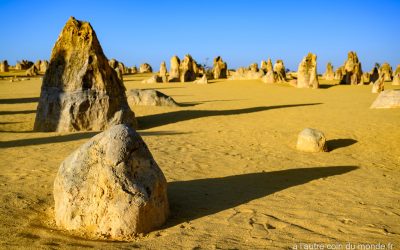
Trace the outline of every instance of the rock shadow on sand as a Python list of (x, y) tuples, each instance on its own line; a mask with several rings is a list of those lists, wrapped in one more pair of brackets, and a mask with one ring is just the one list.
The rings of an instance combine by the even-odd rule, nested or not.
[[(102, 131), (98, 131), (96, 132), (86, 132), (76, 133), (64, 135), (50, 136), (46, 137), (34, 138), (16, 140), (8, 141), (0, 141), (0, 148), (8, 148), (28, 146), (48, 144), (55, 143), (60, 143), (78, 140), (84, 139), (88, 139), (96, 135)], [(161, 136), (168, 135), (185, 134), (185, 133), (170, 131), (143, 131), (138, 133), (142, 136)], [(7, 133), (31, 133), (35, 131), (6, 131), (0, 130), (0, 132)]]
[(323, 103), (306, 103), (304, 104), (292, 104), (286, 105), (266, 106), (247, 108), (243, 109), (223, 110), (184, 110), (165, 113), (150, 115), (137, 118), (139, 125), (139, 130), (144, 130), (152, 128), (184, 121), (206, 117), (214, 116), (218, 116), (237, 115), (258, 112), (275, 109), (296, 107), (318, 105)]
[(20, 98), (4, 99), (0, 99), (0, 104), (16, 104), (27, 103), (31, 103), (38, 102), (39, 98), (40, 97), (29, 97), (27, 98)]
[(24, 114), (31, 114), (36, 113), (36, 110), (21, 110), (17, 111), (0, 111), (0, 115), (9, 115)]
[(256, 199), (264, 197), (291, 187), (305, 184), (313, 180), (337, 175), (341, 175), (357, 169), (359, 167), (353, 166), (333, 166), (329, 167), (301, 168), (268, 172), (253, 173), (216, 178), (200, 179), (185, 181), (177, 181), (168, 183), (168, 194), (172, 213), (169, 221), (165, 227), (170, 227), (186, 221), (192, 220), (209, 215), (244, 204)]
[(328, 151), (332, 151), (339, 148), (350, 146), (358, 142), (357, 140), (352, 139), (348, 138), (350, 139), (337, 139), (329, 140), (327, 141)]

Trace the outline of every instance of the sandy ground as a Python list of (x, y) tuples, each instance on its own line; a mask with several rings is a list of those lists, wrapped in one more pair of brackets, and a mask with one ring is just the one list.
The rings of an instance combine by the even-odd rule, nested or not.
[[(172, 214), (166, 225), (161, 229), (140, 237), (134, 242), (111, 242), (87, 240), (56, 228), (53, 219), (54, 202), (52, 192), (53, 181), (60, 163), (72, 152), (97, 132), (69, 133), (37, 133), (32, 130), (41, 82), (39, 78), (18, 82), (0, 81), (0, 249), (47, 249), (70, 248), (124, 249), (293, 249), (301, 243), (336, 244), (336, 249), (344, 249), (346, 243), (390, 243), (400, 250), (400, 109), (374, 110), (368, 109), (378, 94), (371, 94), (371, 86), (335, 86), (326, 84), (320, 89), (297, 89), (284, 85), (267, 85), (257, 81), (212, 81), (210, 85), (181, 84), (142, 84), (139, 77), (126, 76), (125, 83), (127, 88), (158, 89), (186, 106), (177, 108), (157, 107), (132, 107), (141, 125), (140, 132), (169, 182), (168, 191)], [(329, 153), (304, 153), (296, 151), (295, 146), (298, 133), (307, 126), (324, 131), (330, 149)], [(395, 88), (386, 82), (386, 88)]]

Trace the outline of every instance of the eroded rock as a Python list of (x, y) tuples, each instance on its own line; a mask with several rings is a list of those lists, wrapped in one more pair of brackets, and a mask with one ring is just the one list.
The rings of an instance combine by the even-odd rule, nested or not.
[(151, 154), (145, 143), (137, 132), (132, 128), (126, 125), (116, 125), (92, 138), (67, 157), (60, 166), (54, 182), (55, 220), (58, 227), (83, 233), (90, 237), (117, 240), (132, 240), (136, 234), (146, 233), (159, 227), (167, 220), (169, 210), (166, 179)]
[(382, 92), (381, 92), (373, 103), (370, 108), (374, 109), (389, 108), (400, 108), (400, 90), (386, 90)]
[(296, 147), (298, 151), (311, 152), (323, 152), (327, 151), (326, 139), (324, 135), (321, 131), (314, 129), (311, 128), (307, 128), (305, 129), (299, 133)]
[(53, 49), (49, 66), (43, 79), (40, 97), (35, 120), (34, 131), (70, 131), (93, 130), (103, 130), (113, 125), (120, 124), (136, 125), (134, 114), (130, 109), (126, 100), (125, 89), (122, 82), (118, 77), (116, 72), (110, 67), (94, 31), (88, 22), (79, 21), (71, 17), (63, 29)]
[(319, 87), (319, 83), (317, 73), (317, 57), (315, 54), (309, 53), (306, 57), (305, 56), (299, 65), (298, 69), (297, 78), (297, 87), (300, 88), (317, 88)]
[(154, 90), (148, 90), (132, 89), (127, 92), (127, 99), (129, 104), (132, 105), (154, 106), (170, 106), (175, 107), (179, 106), (172, 97), (166, 95), (161, 92)]

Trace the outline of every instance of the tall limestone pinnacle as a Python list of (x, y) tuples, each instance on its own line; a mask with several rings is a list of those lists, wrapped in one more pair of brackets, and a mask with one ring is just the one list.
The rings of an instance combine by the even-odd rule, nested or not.
[(108, 60), (104, 54), (95, 32), (89, 23), (77, 20), (72, 16), (67, 22), (53, 47), (50, 63), (42, 82), (41, 93), (35, 119), (34, 131), (69, 131), (102, 130), (116, 124), (124, 124), (136, 126), (135, 114), (129, 109), (122, 80), (118, 78), (117, 73), (109, 65)]

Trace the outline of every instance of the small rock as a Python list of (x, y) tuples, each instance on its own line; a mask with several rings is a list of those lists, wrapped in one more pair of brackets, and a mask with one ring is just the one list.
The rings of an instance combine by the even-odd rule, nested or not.
[(208, 82), (206, 74), (205, 73), (202, 77), (202, 78), (195, 80), (194, 83), (203, 84), (208, 84)]
[(297, 146), (297, 150), (307, 152), (323, 152), (327, 151), (326, 140), (325, 136), (324, 135), (321, 131), (314, 129), (310, 128), (306, 128), (298, 135)]
[(142, 81), (142, 83), (151, 84), (160, 82), (159, 79), (160, 78), (156, 75), (154, 75), (149, 78)]
[(154, 90), (149, 90), (131, 89), (131, 90), (127, 92), (127, 99), (129, 104), (134, 105), (155, 106), (166, 106), (179, 107), (178, 103), (176, 103), (174, 99), (158, 91)]

